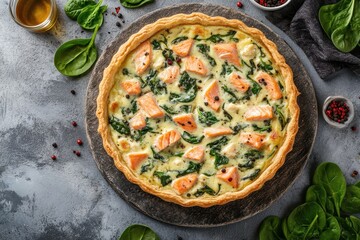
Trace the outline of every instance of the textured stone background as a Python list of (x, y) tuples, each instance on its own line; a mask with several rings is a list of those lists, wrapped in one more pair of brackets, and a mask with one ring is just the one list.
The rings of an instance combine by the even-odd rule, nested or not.
[[(359, 144), (360, 122), (360, 78), (349, 71), (345, 70), (333, 76), (331, 80), (325, 83), (318, 76), (300, 48), (282, 32), (266, 20), (263, 12), (254, 8), (247, 0), (243, 0), (244, 8), (240, 10), (262, 21), (285, 39), (298, 55), (312, 78), (320, 109), (325, 98), (330, 95), (344, 95), (352, 100), (356, 109), (356, 116), (352, 125), (357, 126), (358, 130), (354, 132), (347, 128), (340, 131), (327, 125), (319, 113), (319, 128), (313, 152), (305, 169), (294, 185), (274, 204), (260, 214), (241, 222), (222, 227), (204, 229), (178, 227), (158, 222), (139, 213), (124, 202), (110, 187), (103, 178), (97, 168), (87, 145), (84, 124), (84, 111), (85, 97), (89, 74), (77, 79), (73, 79), (62, 76), (53, 66), (53, 55), (59, 45), (69, 39), (90, 37), (91, 33), (83, 32), (77, 24), (66, 17), (62, 9), (66, 1), (57, 1), (60, 12), (58, 23), (54, 29), (45, 34), (35, 34), (27, 32), (12, 21), (8, 9), (8, 0), (4, 0), (0, 5), (0, 239), (116, 239), (128, 225), (136, 223), (146, 224), (155, 230), (163, 240), (177, 239), (178, 235), (185, 239), (256, 239), (258, 226), (264, 217), (273, 214), (284, 216), (292, 208), (303, 201), (306, 188), (314, 169), (319, 162), (331, 161), (340, 165), (348, 181), (355, 182), (359, 177), (354, 178), (350, 176), (353, 170), (360, 170), (360, 148)], [(115, 24), (118, 19), (110, 14), (119, 5), (118, 1), (103, 1), (109, 8), (104, 24), (99, 32), (96, 43), (100, 52), (121, 30)], [(195, 2), (178, 0), (166, 1), (156, 0), (156, 2), (140, 9), (132, 10), (121, 9), (126, 21), (125, 26), (144, 14), (161, 7), (183, 2)], [(199, 1), (201, 3), (217, 3), (236, 9), (236, 1), (208, 1)], [(83, 147), (78, 147), (75, 140), (80, 137), (85, 142)], [(79, 158), (73, 154), (72, 150), (80, 150), (83, 155)], [(50, 158), (51, 154), (57, 154), (58, 160), (53, 162)], [(79, 123), (75, 129), (70, 123), (75, 120)], [(60, 146), (55, 150), (51, 145), (54, 141)], [(71, 88), (77, 91), (74, 97), (70, 92)]]

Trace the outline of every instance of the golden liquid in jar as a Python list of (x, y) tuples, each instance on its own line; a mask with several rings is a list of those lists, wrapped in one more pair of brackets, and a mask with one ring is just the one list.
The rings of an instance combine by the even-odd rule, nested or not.
[(16, 15), (19, 21), (25, 25), (31, 26), (35, 26), (40, 24), (46, 20), (50, 14), (51, 10), (51, 5), (50, 0), (19, 0), (16, 6)]

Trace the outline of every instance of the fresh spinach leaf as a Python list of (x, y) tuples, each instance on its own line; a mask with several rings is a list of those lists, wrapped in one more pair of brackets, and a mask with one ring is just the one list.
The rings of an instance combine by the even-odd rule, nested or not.
[(334, 216), (328, 214), (326, 220), (326, 225), (325, 227), (320, 234), (319, 239), (320, 240), (336, 240), (340, 239), (341, 231), (340, 225), (339, 224), (337, 220)]
[(198, 109), (198, 116), (199, 122), (205, 124), (206, 126), (210, 126), (214, 124), (219, 121), (213, 113), (209, 111), (204, 111), (203, 109), (199, 108)]
[(187, 72), (184, 72), (181, 76), (179, 82), (179, 86), (184, 92), (184, 93), (179, 94), (171, 92), (169, 97), (170, 101), (175, 102), (180, 102), (185, 103), (193, 101), (196, 97), (197, 93), (197, 90), (196, 79), (190, 77)]
[(158, 78), (157, 77), (157, 71), (152, 69), (150, 69), (149, 73), (145, 78), (145, 82), (142, 87), (149, 86), (151, 91), (156, 95), (167, 94), (167, 87), (165, 83)]
[(275, 216), (269, 216), (263, 220), (260, 226), (259, 235), (259, 240), (284, 240), (285, 238), (282, 231), (281, 224), (281, 220), (279, 217)]
[(97, 57), (97, 51), (96, 47), (94, 43), (95, 39), (99, 26), (96, 27), (92, 36), (91, 39), (74, 39), (64, 43), (58, 48), (55, 54), (54, 59), (54, 64), (59, 72), (66, 76), (78, 76), (88, 71), (96, 61)]
[(120, 0), (120, 3), (126, 8), (137, 8), (142, 6), (146, 4), (154, 2), (154, 0)]
[(146, 164), (143, 164), (141, 167), (140, 175), (141, 174), (142, 174), (153, 169), (154, 167), (154, 165), (152, 161)]
[(140, 130), (136, 130), (133, 135), (132, 138), (136, 141), (141, 141), (145, 135), (149, 132), (152, 132), (153, 130), (153, 128), (148, 125), (148, 121), (146, 125), (146, 126)]
[(175, 44), (177, 44), (182, 41), (186, 40), (189, 38), (186, 36), (181, 36), (176, 38), (170, 43)]
[(342, 210), (347, 213), (351, 214), (355, 214), (360, 213), (360, 187), (359, 187), (355, 185), (348, 185), (346, 189), (346, 192), (343, 200), (341, 206), (341, 210)]
[(260, 85), (255, 81), (252, 81), (252, 84), (251, 91), (254, 95), (258, 95), (259, 93), (262, 89)]
[(249, 160), (250, 161), (255, 161), (259, 159), (264, 158), (264, 156), (262, 152), (258, 150), (253, 149), (248, 151), (244, 154), (245, 159)]
[(326, 215), (324, 211), (318, 203), (314, 202), (307, 202), (295, 208), (290, 214), (286, 220), (285, 225), (286, 223), (286, 231), (284, 231), (284, 236), (285, 234), (286, 239), (308, 239), (319, 238), (320, 234), (326, 225)]
[(234, 118), (225, 110), (225, 102), (222, 106), (223, 113), (225, 117), (229, 119), (230, 121)]
[(277, 116), (278, 119), (281, 127), (281, 130), (283, 130), (287, 124), (288, 122), (288, 120), (286, 120), (281, 110), (282, 108), (283, 107), (279, 105), (275, 105), (275, 109), (274, 111)]
[(213, 34), (209, 37), (205, 39), (199, 39), (197, 35), (194, 39), (199, 41), (200, 40), (210, 41), (214, 43), (217, 43), (224, 42), (224, 37), (229, 37), (229, 39), (235, 42), (237, 42), (240, 40), (236, 38), (234, 38), (234, 36), (236, 33), (237, 32), (233, 30), (229, 30), (226, 34)]
[(161, 50), (162, 49), (159, 41), (155, 40), (154, 40), (150, 43), (153, 45), (153, 49), (156, 50)]
[(148, 227), (144, 225), (135, 224), (130, 226), (122, 233), (118, 240), (160, 240), (159, 236), (151, 229)]
[(268, 126), (259, 127), (258, 125), (254, 124), (252, 124), (253, 130), (259, 132), (270, 132), (272, 131), (272, 127), (270, 125)]
[(210, 65), (212, 66), (216, 66), (216, 62), (214, 58), (209, 55), (210, 50), (210, 46), (205, 44), (200, 44), (196, 45), (200, 53), (202, 53), (208, 60)]
[(225, 92), (231, 96), (231, 97), (228, 101), (228, 102), (233, 103), (239, 100), (239, 99), (234, 92), (235, 91), (230, 90), (226, 85), (224, 85), (221, 87), (224, 91)]
[(234, 135), (238, 134), (241, 130), (245, 129), (248, 125), (246, 124), (242, 125), (244, 124), (239, 123), (237, 124), (233, 127), (229, 127), (233, 130), (233, 135)]
[(200, 169), (202, 164), (200, 163), (195, 163), (191, 161), (190, 161), (187, 169), (186, 170), (178, 171), (178, 173), (176, 177), (180, 177), (188, 174), (196, 172), (198, 173)]
[(199, 143), (203, 140), (204, 136), (197, 137), (185, 131), (184, 131), (182, 135), (181, 135), (183, 139), (187, 142), (194, 144), (198, 144)]
[(79, 15), (83, 9), (91, 5), (96, 5), (96, 2), (93, 0), (68, 0), (65, 5), (64, 8), (64, 10), (66, 14), (70, 19), (75, 20), (76, 20)]
[(101, 26), (103, 22), (103, 13), (107, 10), (107, 6), (101, 6), (102, 2), (102, 0), (98, 0), (100, 1), (95, 5), (90, 5), (82, 10), (80, 14), (78, 15), (77, 20), (78, 24), (84, 29), (89, 30), (93, 30), (97, 27), (101, 27)]
[(312, 201), (317, 202), (326, 212), (326, 203), (327, 197), (326, 190), (320, 185), (312, 185), (307, 189), (306, 196), (306, 202), (310, 202)]
[(226, 62), (222, 64), (222, 71), (220, 72), (220, 76), (226, 77), (224, 76), (227, 75), (228, 75), (232, 73), (234, 68), (235, 70), (236, 68), (232, 65), (230, 65)]
[(342, 173), (340, 168), (336, 164), (328, 162), (324, 162), (319, 165), (316, 170), (313, 179), (313, 183), (322, 186), (326, 191), (327, 195), (331, 200), (334, 204), (337, 216), (340, 216), (340, 207), (346, 192), (346, 183), (345, 178)]
[(190, 105), (181, 105), (179, 108), (179, 109), (181, 112), (190, 113), (192, 112), (192, 106)]
[(214, 141), (207, 144), (206, 146), (210, 148), (211, 150), (210, 149), (210, 154), (211, 156), (215, 156), (215, 153), (217, 153), (221, 151), (222, 146), (226, 145), (228, 143), (229, 139), (225, 136), (222, 137)]
[(179, 112), (175, 110), (174, 109), (172, 106), (168, 107), (167, 105), (160, 105), (160, 107), (164, 109), (167, 113), (171, 115), (178, 114)]
[(127, 122), (123, 120), (122, 121), (114, 116), (112, 116), (109, 121), (109, 123), (115, 131), (116, 131), (121, 134), (126, 135), (130, 135), (130, 130), (129, 126)]
[(165, 158), (154, 150), (152, 146), (151, 149), (151, 150), (153, 154), (153, 158), (162, 162), (166, 161), (165, 160)]
[(164, 172), (156, 171), (154, 172), (154, 176), (155, 176), (159, 178), (162, 185), (163, 186), (165, 186), (171, 183), (172, 181), (171, 177), (165, 173)]

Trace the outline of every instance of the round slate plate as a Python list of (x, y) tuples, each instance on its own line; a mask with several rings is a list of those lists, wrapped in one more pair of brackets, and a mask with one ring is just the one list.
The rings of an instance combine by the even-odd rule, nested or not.
[[(127, 202), (137, 210), (157, 220), (180, 226), (203, 227), (218, 226), (236, 222), (249, 217), (263, 210), (281, 196), (301, 172), (305, 165), (312, 148), (316, 132), (318, 115), (315, 93), (310, 79), (302, 64), (290, 47), (277, 35), (260, 22), (241, 13), (218, 5), (200, 4), (184, 4), (166, 8), (160, 9), (142, 17), (120, 33), (117, 37), (104, 51), (98, 61), (92, 73), (87, 92), (86, 113), (87, 134), (96, 164), (104, 177), (115, 191)], [(158, 19), (180, 13), (191, 13), (194, 12), (202, 12), (211, 16), (221, 16), (231, 19), (239, 19), (249, 26), (255, 27), (263, 31), (268, 38), (276, 43), (281, 54), (285, 56), (287, 62), (292, 68), (294, 72), (294, 80), (301, 94), (298, 99), (301, 110), (299, 128), (293, 151), (287, 157), (284, 166), (280, 168), (275, 177), (266, 183), (262, 189), (253, 193), (244, 199), (234, 201), (222, 206), (216, 206), (205, 209), (198, 207), (185, 208), (162, 200), (141, 190), (138, 186), (129, 182), (122, 173), (115, 168), (113, 161), (103, 149), (102, 140), (97, 132), (98, 122), (96, 115), (96, 100), (98, 93), (98, 87), (102, 77), (103, 71), (109, 63), (121, 44), (125, 42), (132, 34), (137, 32), (145, 25), (153, 22)]]

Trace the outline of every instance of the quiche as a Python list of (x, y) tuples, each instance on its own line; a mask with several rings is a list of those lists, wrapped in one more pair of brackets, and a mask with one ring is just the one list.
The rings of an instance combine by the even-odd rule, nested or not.
[(292, 71), (278, 51), (276, 45), (265, 37), (260, 30), (248, 27), (242, 21), (208, 16), (198, 12), (188, 15), (180, 14), (161, 19), (144, 27), (137, 33), (131, 36), (119, 49), (104, 72), (99, 88), (97, 103), (98, 130), (102, 138), (104, 148), (113, 159), (116, 167), (125, 175), (128, 180), (140, 186), (143, 190), (164, 200), (188, 207), (192, 206), (209, 207), (244, 198), (264, 185), (284, 163), (287, 153), (291, 151), (298, 128), (299, 108), (297, 104), (298, 91), (293, 81)]

